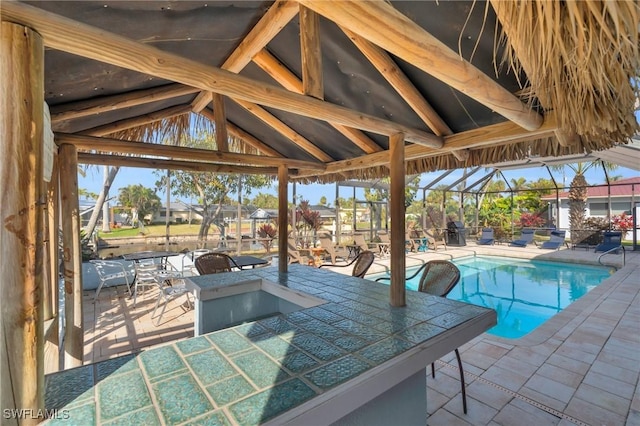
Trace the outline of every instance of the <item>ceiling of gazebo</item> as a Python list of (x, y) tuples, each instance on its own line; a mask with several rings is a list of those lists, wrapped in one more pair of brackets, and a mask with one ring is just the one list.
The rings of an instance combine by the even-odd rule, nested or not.
[[(638, 127), (633, 116), (633, 94), (628, 67), (640, 68), (638, 58), (620, 64), (623, 75), (608, 78), (618, 96), (604, 97), (598, 108), (604, 121), (586, 129), (578, 117), (589, 111), (572, 112), (571, 106), (559, 103), (545, 85), (555, 84), (552, 76), (527, 75), (527, 70), (539, 68), (529, 57), (519, 57), (518, 70), (500, 62), (506, 49), (497, 39), (504, 25), (511, 57), (523, 52), (523, 40), (509, 40), (509, 29), (517, 23), (494, 11), (497, 2), (466, 1), (304, 2), (239, 1), (45, 1), (3, 2), (2, 19), (26, 24), (42, 34), (45, 44), (45, 95), (58, 141), (76, 144), (88, 163), (96, 151), (218, 163), (236, 166), (264, 167), (267, 173), (280, 161), (289, 163), (294, 179), (327, 181), (387, 175), (389, 136), (399, 132), (405, 134), (407, 174), (494, 163), (500, 160), (519, 160), (534, 156), (577, 155), (626, 143)], [(221, 154), (216, 158), (185, 154), (181, 151), (131, 151), (127, 144), (117, 144), (117, 139), (182, 145), (181, 135), (199, 128), (229, 133), (229, 146), (210, 146)], [(610, 25), (611, 63), (624, 54), (627, 40), (638, 57), (638, 10), (635, 4), (623, 25)], [(594, 94), (605, 92), (594, 84), (588, 91)]]

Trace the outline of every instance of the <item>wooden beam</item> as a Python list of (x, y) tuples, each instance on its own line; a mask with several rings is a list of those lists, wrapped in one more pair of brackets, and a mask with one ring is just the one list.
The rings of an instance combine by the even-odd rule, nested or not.
[[(277, 0), (269, 9), (247, 35), (227, 59), (221, 68), (237, 74), (251, 61), (253, 57), (267, 45), (298, 13), (299, 7), (297, 2)], [(193, 112), (201, 112), (212, 100), (212, 93), (209, 91), (203, 91), (196, 98), (192, 104)]]
[(214, 114), (215, 132), (217, 147), (218, 151), (225, 152), (229, 152), (228, 141), (228, 137), (226, 125), (226, 113), (223, 96), (219, 94), (214, 94), (213, 96)]
[(406, 171), (404, 155), (404, 139), (402, 134), (399, 134), (390, 136), (389, 147), (390, 189), (390, 198), (389, 207), (391, 223), (390, 236), (390, 264), (393, 265), (391, 272), (390, 295), (390, 305), (396, 307), (401, 307), (406, 305), (406, 288), (405, 277), (406, 273), (405, 240), (405, 179)]
[(81, 101), (65, 103), (51, 107), (51, 118), (53, 125), (64, 121), (107, 112), (111, 111), (173, 98), (190, 94), (200, 91), (196, 88), (187, 86), (180, 84), (175, 83), (152, 88), (133, 91), (127, 93), (110, 96), (104, 96)]
[[(247, 144), (253, 147), (267, 156), (278, 157), (284, 157), (278, 151), (272, 148), (232, 123), (227, 121), (226, 126), (228, 133), (235, 137), (240, 139)], [(214, 112), (209, 109), (204, 109), (199, 113), (202, 115), (213, 121), (215, 120)]]
[[(254, 62), (284, 87), (289, 90), (298, 93), (303, 93), (302, 81), (267, 51), (263, 49), (260, 54), (254, 57)], [(382, 151), (382, 148), (375, 142), (361, 131), (353, 128), (334, 123), (328, 123), (367, 154)]]
[(163, 159), (134, 157), (80, 152), (78, 155), (78, 161), (83, 164), (116, 166), (125, 167), (146, 168), (166, 170), (179, 170), (195, 172), (214, 172), (224, 174), (246, 174), (277, 175), (277, 167), (236, 166), (238, 165), (216, 164), (185, 160), (171, 160)]
[[(545, 121), (541, 127), (534, 131), (528, 131), (511, 122), (505, 122), (451, 135), (445, 137), (445, 146), (439, 150), (432, 149), (424, 146), (416, 145), (407, 146), (405, 150), (405, 161), (440, 155), (450, 152), (466, 149), (474, 149), (492, 147), (531, 140), (540, 139), (552, 136), (557, 129), (557, 122), (554, 114), (550, 113), (545, 116)], [(327, 164), (323, 174), (331, 174), (372, 167), (383, 166), (388, 163), (387, 151), (384, 151), (347, 160), (336, 161)], [(319, 175), (316, 171), (300, 170), (299, 178)]]
[(254, 56), (253, 61), (258, 66), (286, 89), (296, 93), (304, 94), (302, 81), (294, 74), (280, 61), (265, 49), (263, 49)]
[(163, 156), (172, 159), (188, 160), (219, 164), (254, 166), (269, 166), (276, 167), (284, 163), (293, 168), (314, 168), (321, 171), (325, 168), (324, 164), (301, 160), (290, 159), (226, 152), (169, 145), (156, 144), (107, 138), (102, 138), (70, 134), (56, 133), (55, 138), (58, 145), (67, 144), (75, 145), (77, 149), (85, 151), (113, 152), (122, 154), (145, 155), (158, 157)]
[(335, 160), (311, 142), (284, 123), (265, 109), (255, 104), (237, 99), (234, 99), (236, 103), (282, 135), (289, 139), (303, 150), (323, 162), (329, 162)]
[(59, 147), (60, 184), (61, 211), (63, 243), (65, 318), (64, 348), (65, 354), (64, 365), (65, 369), (82, 365), (84, 352), (84, 336), (82, 304), (83, 293), (82, 278), (82, 258), (80, 236), (81, 227), (78, 200), (78, 181), (77, 177), (78, 163), (77, 149), (72, 145), (64, 144)]
[[(42, 224), (44, 213), (43, 167), (44, 45), (40, 36), (29, 28), (8, 22), (1, 22), (0, 31), (0, 109), (0, 177), (1, 199), (0, 218), (2, 225), (0, 236), (0, 374), (0, 408), (5, 409), (31, 410), (35, 413), (44, 408), (44, 384), (42, 290), (43, 245)], [(42, 420), (29, 416), (8, 418), (4, 415), (2, 423), (34, 425)]]
[(278, 166), (278, 271), (281, 273), (286, 273), (288, 269), (288, 249), (287, 247), (288, 231), (288, 171), (285, 165)]
[(101, 136), (115, 133), (121, 131), (148, 124), (161, 120), (188, 113), (192, 109), (187, 105), (179, 105), (144, 115), (118, 121), (101, 126), (85, 130), (78, 134), (93, 136)]
[(46, 46), (56, 49), (157, 77), (225, 95), (232, 98), (246, 101), (312, 118), (336, 123), (384, 135), (388, 135), (403, 132), (407, 141), (437, 148), (441, 147), (443, 143), (442, 138), (426, 132), (316, 99), (294, 93), (182, 57), (46, 11), (20, 2), (4, 2), (0, 11), (2, 18), (30, 26), (42, 35)]
[(341, 26), (366, 39), (440, 80), (524, 128), (528, 130), (536, 130), (544, 121), (541, 116), (496, 82), (428, 32), (384, 1), (368, 1), (364, 2), (344, 1), (333, 1), (329, 2), (309, 0), (299, 0), (300, 4), (310, 8)]
[(440, 136), (453, 134), (453, 132), (440, 116), (426, 100), (409, 79), (398, 67), (389, 54), (379, 47), (361, 37), (345, 28), (341, 28), (345, 33), (371, 63), (416, 113), (423, 121), (436, 135)]
[(301, 59), (302, 65), (303, 86), (304, 94), (320, 99), (324, 99), (324, 95), (322, 65), (322, 55), (320, 42), (319, 25), (319, 16), (313, 11), (305, 7), (300, 7), (299, 17), (300, 25)]

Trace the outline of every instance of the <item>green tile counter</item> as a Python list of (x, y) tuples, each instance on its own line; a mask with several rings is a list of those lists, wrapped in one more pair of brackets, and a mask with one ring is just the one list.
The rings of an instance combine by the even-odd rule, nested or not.
[(306, 266), (290, 265), (289, 273), (280, 273), (273, 267), (192, 278), (190, 283), (196, 295), (196, 316), (218, 315), (205, 305), (213, 300), (264, 291), (270, 295), (277, 293), (274, 286), (303, 300), (295, 311), (287, 302), (284, 313), (193, 337), (130, 355), (49, 375), (45, 379), (45, 405), (47, 409), (66, 409), (70, 418), (58, 420), (65, 425), (130, 425), (181, 424), (185, 425), (330, 424), (383, 424), (404, 419), (409, 423), (426, 417), (426, 366), (495, 325), (496, 315), (492, 310), (407, 290), (407, 307), (395, 309), (389, 305), (389, 286)]

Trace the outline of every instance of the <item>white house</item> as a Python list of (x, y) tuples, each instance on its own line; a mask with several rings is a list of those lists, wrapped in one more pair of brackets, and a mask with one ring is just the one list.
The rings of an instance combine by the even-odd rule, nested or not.
[[(636, 215), (640, 214), (640, 177), (634, 177), (611, 182), (610, 186), (604, 185), (588, 187), (585, 217), (597, 217), (604, 218), (611, 217), (625, 213), (629, 215)], [(557, 228), (569, 230), (569, 191), (559, 193), (557, 199), (555, 195), (550, 195), (542, 198), (550, 203), (550, 208), (553, 213)], [(633, 234), (629, 231), (624, 239), (633, 239)], [(640, 230), (636, 229), (638, 239), (640, 240)], [(556, 205), (559, 199), (559, 210)]]

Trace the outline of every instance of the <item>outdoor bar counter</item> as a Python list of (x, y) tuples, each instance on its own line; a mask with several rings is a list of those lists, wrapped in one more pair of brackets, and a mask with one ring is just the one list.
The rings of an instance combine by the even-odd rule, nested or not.
[(75, 424), (104, 424), (114, 421), (119, 424), (282, 424), (313, 425), (334, 424), (425, 425), (427, 420), (426, 397), (426, 366), (495, 325), (497, 316), (493, 310), (407, 290), (407, 307), (394, 308), (389, 305), (389, 286), (382, 284), (301, 265), (290, 265), (288, 273), (279, 273), (275, 267), (193, 277), (188, 282), (196, 296), (194, 337), (131, 355), (50, 375), (46, 379), (46, 409), (67, 409)]

